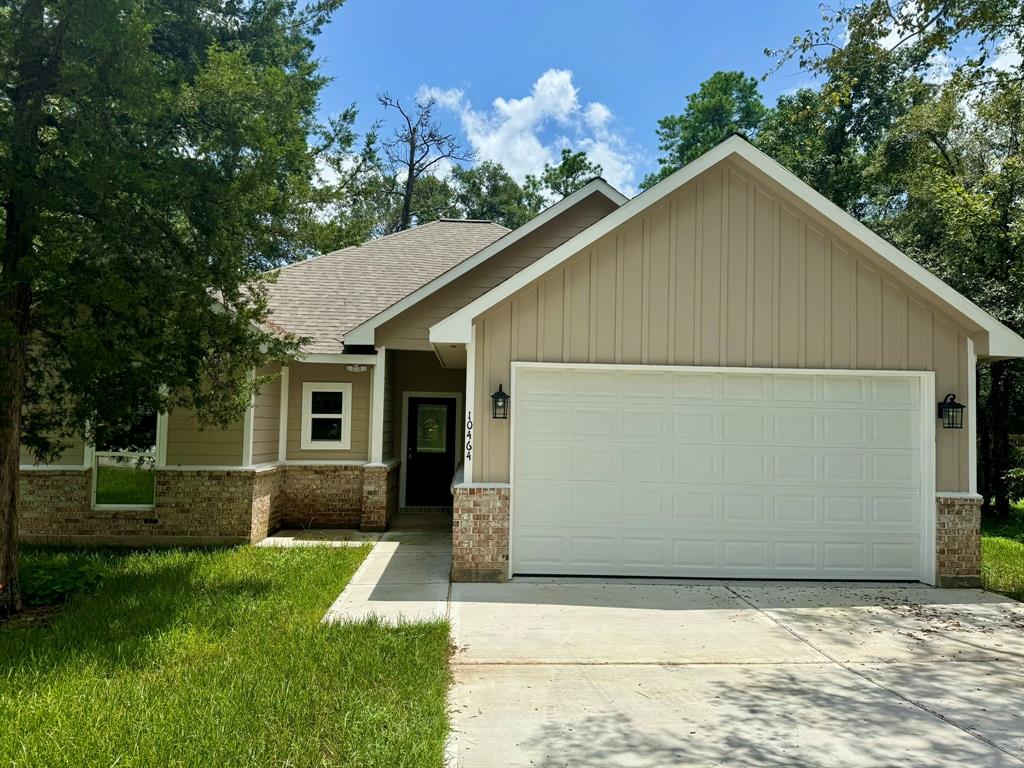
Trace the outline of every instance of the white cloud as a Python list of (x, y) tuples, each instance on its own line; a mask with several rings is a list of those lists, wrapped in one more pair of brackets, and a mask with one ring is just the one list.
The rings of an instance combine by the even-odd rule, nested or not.
[(1022, 63), (1022, 57), (1020, 51), (1008, 40), (1004, 40), (996, 49), (996, 54), (990, 65), (995, 69), (1003, 71), (1009, 71), (1020, 68)]
[(439, 105), (456, 113), (469, 143), (474, 150), (478, 161), (489, 160), (499, 162), (520, 182), (527, 174), (540, 174), (545, 163), (555, 163), (562, 147), (569, 146), (586, 151), (591, 160), (600, 164), (608, 182), (628, 194), (635, 192), (636, 167), (638, 152), (613, 128), (614, 116), (607, 106), (599, 102), (580, 103), (579, 89), (573, 84), (573, 74), (570, 70), (549, 69), (534, 82), (528, 95), (518, 98), (496, 97), (488, 109), (475, 109), (463, 90), (423, 86), (420, 97), (433, 97)]

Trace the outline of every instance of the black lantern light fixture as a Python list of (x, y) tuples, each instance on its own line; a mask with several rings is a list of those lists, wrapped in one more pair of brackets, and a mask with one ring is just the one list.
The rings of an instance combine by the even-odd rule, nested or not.
[(491, 395), (492, 403), (492, 418), (497, 419), (508, 419), (509, 406), (510, 396), (503, 391), (502, 384), (499, 384), (498, 390)]
[(942, 420), (943, 428), (952, 429), (962, 429), (963, 425), (963, 414), (965, 406), (957, 402), (955, 394), (950, 393), (946, 395), (943, 401), (939, 402), (937, 412), (938, 418)]

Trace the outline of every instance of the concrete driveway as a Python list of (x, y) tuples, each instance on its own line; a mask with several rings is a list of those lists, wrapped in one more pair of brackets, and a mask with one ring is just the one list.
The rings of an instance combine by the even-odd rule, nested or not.
[(516, 581), (499, 585), (452, 584), (449, 607), (456, 647), (452, 701), (455, 763), (466, 768), (489, 766), (675, 766), (679, 765), (910, 766), (1018, 766), (1024, 763), (1024, 604), (977, 590), (937, 590), (922, 586), (819, 583), (735, 582)]

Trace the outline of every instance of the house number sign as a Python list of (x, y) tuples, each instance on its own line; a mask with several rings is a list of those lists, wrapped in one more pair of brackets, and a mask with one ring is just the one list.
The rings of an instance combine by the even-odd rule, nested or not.
[(471, 411), (467, 411), (465, 448), (466, 452), (466, 460), (468, 461), (472, 460), (472, 436), (473, 424)]

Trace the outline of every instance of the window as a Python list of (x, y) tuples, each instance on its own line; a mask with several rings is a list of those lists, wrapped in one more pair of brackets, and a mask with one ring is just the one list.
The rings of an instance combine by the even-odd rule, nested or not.
[(159, 420), (155, 412), (140, 412), (133, 424), (97, 428), (93, 464), (93, 504), (97, 507), (130, 508), (150, 508), (154, 505), (156, 453), (158, 438)]
[(350, 448), (351, 440), (350, 407), (352, 391), (352, 383), (332, 383), (306, 382), (303, 386), (301, 449), (346, 450)]

